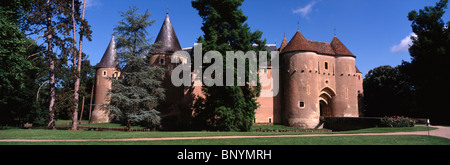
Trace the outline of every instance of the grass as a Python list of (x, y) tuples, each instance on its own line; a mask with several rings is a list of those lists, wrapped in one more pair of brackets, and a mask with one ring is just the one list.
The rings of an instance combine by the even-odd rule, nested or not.
[[(94, 124), (83, 124), (79, 126), (83, 126), (98, 127), (107, 127), (120, 128), (124, 128), (125, 126), (121, 124), (117, 123), (96, 123)], [(131, 128), (142, 129), (146, 127), (140, 126), (131, 126)]]
[(414, 127), (393, 127), (395, 128), (387, 127), (377, 127), (364, 129), (347, 131), (337, 132), (336, 133), (354, 134), (359, 133), (378, 133), (397, 132), (409, 132), (433, 130), (438, 129), (433, 127), (420, 126), (416, 126)]
[(212, 139), (190, 140), (175, 140), (153, 141), (141, 141), (109, 142), (91, 142), (93, 141), (85, 142), (16, 142), (0, 143), (0, 144), (13, 145), (188, 145), (260, 145), (450, 145), (450, 140), (445, 138), (431, 136), (417, 135), (377, 135), (375, 136), (339, 136), (317, 137), (293, 137), (271, 138), (259, 138), (227, 139)]
[[(0, 139), (108, 139), (131, 138), (145, 138), (164, 137), (186, 137), (209, 136), (232, 136), (236, 135), (245, 136), (253, 136), (276, 135), (287, 135), (310, 134), (324, 134), (322, 133), (291, 132), (217, 132), (187, 131), (167, 132), (163, 131), (149, 132), (133, 132), (111, 131), (79, 131), (57, 130), (33, 129), (29, 130), (25, 129), (7, 129), (5, 130), (0, 130)], [(427, 128), (423, 126), (417, 126), (415, 127), (391, 128), (386, 127), (376, 128), (370, 128), (358, 130), (348, 131), (334, 132), (330, 132), (330, 134), (337, 133), (342, 134), (371, 133), (397, 132), (427, 131)], [(437, 128), (429, 128), (431, 130)]]
[[(0, 145), (31, 144), (35, 145), (44, 144), (48, 145), (52, 144), (65, 145), (93, 144), (98, 145), (119, 145), (117, 144), (128, 145), (208, 145), (212, 144), (217, 145), (319, 145), (323, 144), (328, 145), (352, 145), (356, 144), (369, 145), (426, 145), (430, 144), (437, 145), (450, 145), (450, 140), (443, 138), (431, 136), (408, 135), (352, 136), (313, 137), (286, 137), (234, 139), (212, 139), (190, 140), (175, 140), (153, 141), (136, 141), (114, 142), (30, 142), (11, 143), (9, 142), (0, 142)], [(190, 131), (168, 132), (161, 131), (153, 132), (133, 132), (111, 131), (79, 131), (57, 130), (33, 129), (31, 130), (9, 127), (0, 131), (0, 139), (110, 139), (133, 138), (176, 137), (218, 136), (231, 136), (235, 135), (248, 136), (283, 135), (316, 134), (318, 133), (294, 132), (222, 132)], [(392, 128), (387, 127), (371, 128), (349, 131), (333, 132), (327, 133), (330, 134), (338, 133), (341, 134), (373, 133), (394, 132), (426, 131), (429, 128), (422, 126), (414, 127)], [(254, 126), (253, 129), (299, 129), (283, 126)], [(113, 126), (122, 127), (120, 124), (108, 123), (102, 126)], [(436, 129), (431, 126), (430, 130)]]

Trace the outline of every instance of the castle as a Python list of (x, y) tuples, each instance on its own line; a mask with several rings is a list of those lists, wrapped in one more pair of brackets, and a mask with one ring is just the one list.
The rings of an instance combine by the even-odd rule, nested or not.
[[(262, 96), (257, 99), (260, 105), (256, 111), (254, 124), (283, 124), (288, 126), (304, 128), (320, 128), (324, 117), (359, 117), (359, 99), (363, 92), (362, 83), (362, 74), (355, 65), (355, 55), (347, 49), (345, 45), (335, 36), (330, 43), (324, 42), (307, 40), (298, 30), (289, 42), (284, 38), (279, 48), (274, 44), (265, 45), (269, 51), (279, 51), (279, 67), (268, 66), (260, 71), (265, 73), (258, 76), (270, 76), (274, 72), (280, 73), (279, 83), (270, 79), (262, 84), (269, 84), (261, 88), (265, 90), (273, 91), (274, 84), (278, 83), (279, 89), (273, 96), (267, 97)], [(192, 54), (195, 47), (181, 48), (181, 47), (167, 12), (166, 17), (155, 42), (161, 45), (155, 50), (151, 51), (149, 65), (162, 67), (166, 69), (165, 79), (163, 81), (163, 86), (166, 90), (166, 98), (156, 109), (161, 112), (161, 116), (164, 120), (162, 124), (172, 125), (172, 127), (183, 127), (192, 115), (192, 106), (195, 99), (202, 96), (201, 86), (184, 86), (176, 87), (169, 81), (172, 70), (179, 64), (169, 62), (176, 51), (184, 50)], [(116, 70), (117, 64), (114, 60), (116, 56), (114, 38), (113, 36), (99, 64), (96, 64), (95, 107), (92, 113), (91, 123), (109, 122), (108, 111), (102, 109), (101, 104), (108, 104), (107, 91), (111, 89), (111, 82), (107, 78), (120, 76), (120, 71)]]

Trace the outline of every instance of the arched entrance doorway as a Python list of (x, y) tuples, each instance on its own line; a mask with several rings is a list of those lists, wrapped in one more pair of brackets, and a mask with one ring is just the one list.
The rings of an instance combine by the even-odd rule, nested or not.
[(332, 110), (331, 105), (332, 99), (336, 94), (334, 90), (328, 87), (324, 87), (321, 91), (319, 96), (320, 114), (321, 117), (331, 117), (332, 115)]
[(322, 100), (319, 101), (320, 105), (320, 116), (323, 117), (330, 117), (331, 115), (331, 106), (328, 106), (330, 105), (326, 102)]

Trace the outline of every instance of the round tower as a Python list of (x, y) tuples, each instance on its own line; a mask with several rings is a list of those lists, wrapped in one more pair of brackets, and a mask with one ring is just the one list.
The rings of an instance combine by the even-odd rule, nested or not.
[(319, 123), (320, 112), (319, 111), (318, 78), (319, 69), (317, 65), (317, 54), (313, 50), (309, 43), (298, 30), (295, 35), (282, 51), (282, 73), (283, 95), (282, 99), (283, 105), (283, 113), (284, 123), (289, 126), (304, 128), (315, 128)]
[(358, 110), (357, 89), (358, 87), (356, 83), (358, 79), (356, 72), (355, 61), (356, 56), (351, 53), (339, 39), (335, 36), (330, 44), (336, 54), (336, 95), (333, 100), (332, 109), (333, 109), (332, 116), (337, 117), (358, 117)]
[(114, 36), (113, 36), (100, 62), (96, 66), (96, 76), (94, 100), (95, 107), (91, 114), (90, 123), (103, 123), (110, 122), (109, 113), (105, 106), (105, 105), (109, 104), (110, 100), (108, 95), (108, 91), (110, 91), (112, 86), (112, 82), (111, 82), (110, 78), (117, 78), (120, 76), (120, 72), (116, 68), (118, 64), (116, 61), (117, 56), (115, 46)]
[(162, 80), (162, 86), (165, 90), (166, 100), (159, 102), (159, 106), (155, 109), (162, 113), (159, 115), (163, 117), (161, 124), (164, 128), (169, 129), (178, 129), (186, 126), (187, 121), (189, 117), (187, 117), (188, 111), (183, 111), (187, 106), (183, 104), (184, 102), (184, 87), (182, 86), (178, 87), (173, 85), (171, 80), (171, 76), (173, 69), (177, 67), (181, 62), (181, 58), (179, 64), (171, 62), (172, 55), (177, 51), (183, 50), (182, 49), (169, 16), (168, 9), (166, 15), (166, 16), (159, 32), (156, 38), (154, 45), (154, 49), (150, 51), (149, 66), (158, 66), (164, 68), (165, 70), (164, 80)]

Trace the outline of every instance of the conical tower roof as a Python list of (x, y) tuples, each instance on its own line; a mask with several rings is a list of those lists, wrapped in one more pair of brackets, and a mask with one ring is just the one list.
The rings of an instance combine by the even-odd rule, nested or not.
[(286, 47), (288, 43), (285, 36), (284, 37), (279, 50), (281, 53), (285, 47)]
[(336, 54), (336, 55), (347, 56), (351, 56), (356, 57), (355, 55), (351, 53), (341, 41), (335, 36), (334, 37), (330, 44), (332, 48)]
[(115, 45), (114, 36), (112, 36), (111, 40), (101, 60), (96, 66), (98, 68), (115, 68), (118, 64), (116, 61), (117, 53), (115, 47)]
[(168, 13), (167, 11), (166, 16), (166, 17), (158, 35), (155, 41), (155, 42), (156, 49), (151, 51), (153, 53), (167, 53), (174, 52), (182, 49), (181, 48), (181, 47), (176, 34), (169, 17)]
[(313, 50), (309, 44), (309, 43), (306, 39), (300, 32), (301, 31), (297, 31), (296, 33), (290, 41), (282, 51), (282, 53), (290, 52), (295, 51), (313, 51)]

